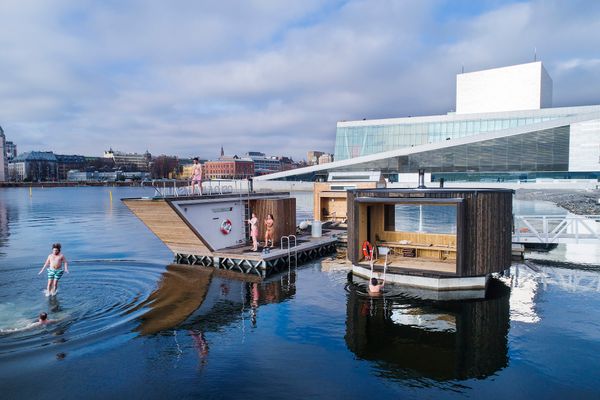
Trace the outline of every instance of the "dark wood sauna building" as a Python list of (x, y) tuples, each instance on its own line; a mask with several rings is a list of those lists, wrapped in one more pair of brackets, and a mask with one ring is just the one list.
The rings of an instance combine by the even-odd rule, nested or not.
[[(412, 286), (444, 290), (464, 290), (485, 288), (490, 273), (504, 271), (511, 265), (512, 205), (513, 191), (508, 189), (469, 189), (419, 188), (415, 189), (358, 189), (348, 191), (348, 259), (352, 262), (354, 274), (365, 278), (382, 277), (386, 258), (383, 254), (387, 251), (386, 281)], [(373, 260), (370, 259), (369, 246), (373, 246)], [(419, 228), (410, 227), (410, 220)]]

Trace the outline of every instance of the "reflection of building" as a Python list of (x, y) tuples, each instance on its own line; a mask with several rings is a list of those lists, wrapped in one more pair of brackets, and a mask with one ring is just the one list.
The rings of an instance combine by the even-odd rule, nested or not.
[(509, 289), (497, 281), (491, 281), (487, 299), (482, 301), (421, 303), (412, 304), (406, 300), (378, 299), (374, 301), (353, 291), (348, 296), (345, 340), (348, 347), (357, 357), (374, 362), (380, 370), (398, 379), (418, 379), (422, 377), (440, 381), (484, 378), (507, 366), (508, 362), (507, 336), (509, 329)]
[(3, 129), (0, 126), (0, 183), (9, 179), (8, 175), (8, 159), (7, 154), (8, 152), (6, 146), (6, 140)]
[(541, 62), (527, 64), (457, 75), (457, 112), (444, 115), (339, 122), (336, 127), (335, 162), (271, 175), (262, 179), (313, 180), (316, 176), (338, 171), (380, 171), (387, 177), (395, 180), (398, 174), (416, 173), (420, 168), (432, 173), (432, 179), (459, 180), (525, 180), (543, 178), (582, 178), (595, 179), (600, 177), (600, 105), (557, 108), (550, 108), (552, 103), (552, 83)]
[(231, 157), (223, 156), (218, 161), (208, 161), (203, 164), (203, 174), (206, 179), (245, 179), (254, 176), (254, 162), (248, 158), (240, 158), (236, 156)]
[(6, 241), (9, 235), (9, 216), (8, 205), (0, 199), (0, 253), (2, 253), (1, 249)]
[(127, 169), (136, 169), (142, 171), (148, 171), (151, 159), (151, 155), (147, 150), (144, 154), (132, 153), (127, 153), (116, 151), (110, 149), (104, 152), (104, 158), (112, 159), (116, 167)]

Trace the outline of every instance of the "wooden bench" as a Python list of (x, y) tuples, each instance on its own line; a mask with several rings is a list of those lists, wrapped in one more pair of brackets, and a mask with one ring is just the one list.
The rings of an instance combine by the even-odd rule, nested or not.
[(391, 253), (398, 250), (402, 251), (404, 249), (413, 249), (415, 252), (415, 257), (420, 257), (423, 255), (419, 254), (423, 251), (433, 251), (437, 252), (440, 260), (443, 260), (448, 258), (450, 254), (456, 253), (456, 247), (452, 246), (439, 245), (427, 244), (415, 243), (407, 244), (403, 244), (396, 242), (378, 241), (376, 246), (389, 247)]

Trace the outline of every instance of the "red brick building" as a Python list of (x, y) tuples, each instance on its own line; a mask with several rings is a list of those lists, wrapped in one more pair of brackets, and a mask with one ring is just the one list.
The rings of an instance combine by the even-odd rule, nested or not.
[(254, 162), (250, 159), (244, 159), (233, 157), (221, 157), (220, 160), (214, 161), (208, 161), (203, 164), (203, 179), (245, 179), (254, 176), (255, 171), (254, 168)]

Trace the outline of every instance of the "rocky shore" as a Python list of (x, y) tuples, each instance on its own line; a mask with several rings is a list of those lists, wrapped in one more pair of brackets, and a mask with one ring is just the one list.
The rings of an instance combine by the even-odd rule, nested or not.
[(600, 215), (600, 204), (597, 203), (600, 198), (600, 191), (596, 190), (546, 190), (524, 189), (517, 189), (515, 198), (519, 200), (535, 200), (552, 202), (563, 208), (575, 214), (584, 215)]

